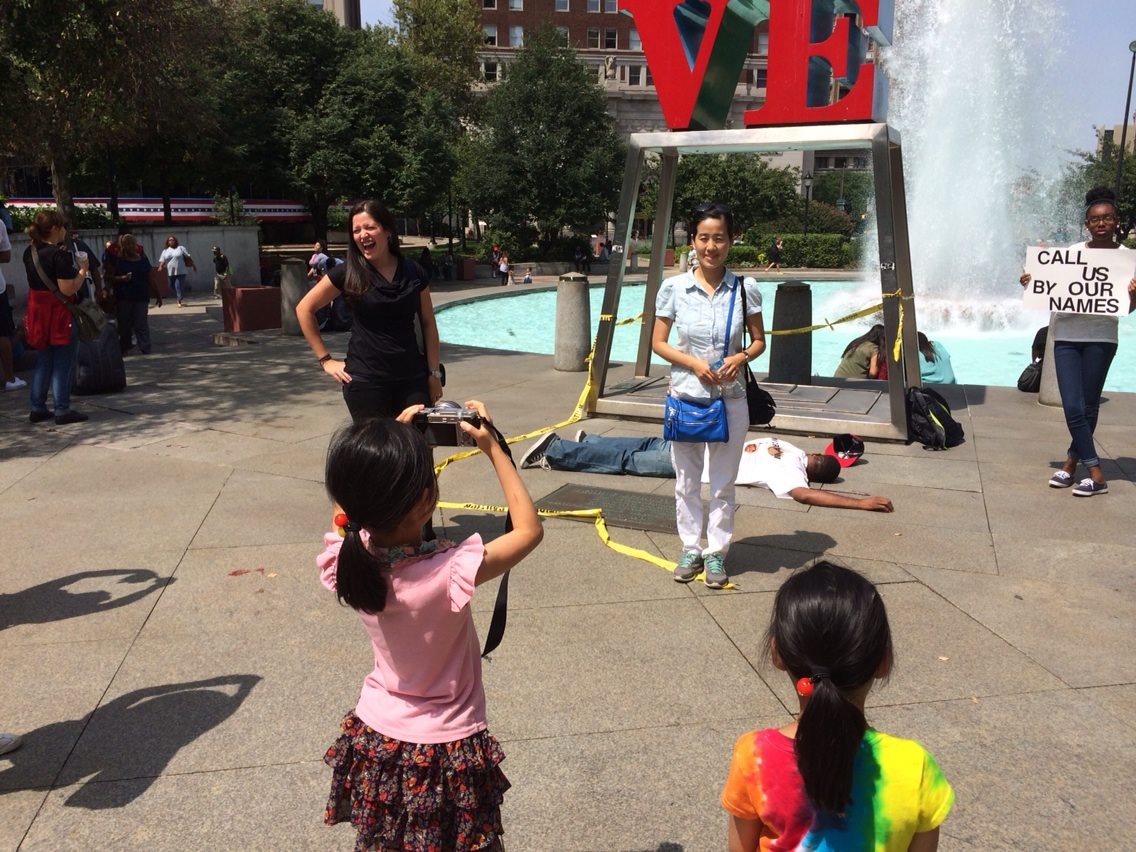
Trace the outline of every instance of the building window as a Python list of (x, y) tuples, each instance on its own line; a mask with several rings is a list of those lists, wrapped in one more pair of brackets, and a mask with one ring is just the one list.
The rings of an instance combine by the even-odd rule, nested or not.
[(629, 40), (628, 49), (634, 51), (641, 51), (642, 47), (640, 38), (636, 28), (632, 28), (629, 32)]
[(523, 0), (508, 0), (508, 9), (511, 11), (523, 11)]
[(654, 87), (653, 78), (649, 67), (648, 65), (646, 72), (646, 86), (650, 87)]
[(570, 46), (569, 28), (565, 27), (556, 27), (556, 30), (566, 46)]
[(599, 28), (589, 28), (587, 31), (587, 47), (590, 49), (597, 49), (600, 47), (599, 36)]
[(637, 65), (630, 65), (628, 68), (628, 85), (633, 86), (642, 86), (642, 73), (641, 66)]
[(509, 27), (509, 47), (519, 47), (523, 46), (524, 40), (524, 34), (523, 27), (518, 25), (513, 25)]
[(496, 0), (482, 0), (482, 5), (483, 9), (496, 9), (497, 5)]
[(767, 87), (767, 68), (760, 68), (755, 71), (755, 86), (760, 89)]
[(485, 40), (487, 45), (492, 46), (497, 46), (498, 43), (497, 38), (497, 26), (493, 24), (487, 24), (483, 26), (485, 34)]
[(606, 28), (604, 31), (604, 49), (611, 50), (617, 49), (617, 30), (614, 28)]
[(587, 0), (587, 12), (592, 13), (596, 13), (600, 12), (600, 0)]
[(604, 0), (604, 9), (605, 13), (617, 13), (617, 0)]
[(494, 82), (498, 80), (498, 66), (496, 62), (485, 62), (483, 68), (483, 75), (486, 82)]
[(569, 0), (555, 0), (554, 8), (556, 12), (569, 12)]
[(757, 34), (757, 46), (756, 53), (759, 55), (768, 55), (768, 50), (769, 36), (767, 32)]

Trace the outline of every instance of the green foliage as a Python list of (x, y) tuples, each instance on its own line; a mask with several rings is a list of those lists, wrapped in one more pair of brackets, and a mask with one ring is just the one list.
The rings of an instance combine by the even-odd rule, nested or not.
[(478, 19), (477, 8), (471, 0), (395, 0), (394, 10), (399, 42), (412, 66), (418, 88), (430, 88), (451, 103), (458, 113), (465, 114), (471, 105), (471, 91), (478, 72), (477, 50), (484, 44), (485, 36)]
[[(1080, 223), (1084, 217), (1084, 196), (1089, 189), (1099, 186), (1107, 186), (1115, 189), (1119, 151), (1119, 143), (1106, 140), (1098, 154), (1081, 151), (1075, 153), (1079, 161), (1066, 167), (1061, 186), (1061, 192), (1066, 221)], [(1123, 159), (1122, 189), (1118, 194), (1122, 232), (1126, 237), (1136, 226), (1136, 156), (1129, 152)]]
[(748, 227), (782, 216), (796, 204), (798, 180), (793, 169), (774, 169), (758, 154), (722, 154), (681, 157), (678, 165), (672, 219), (687, 223), (696, 206), (711, 201), (725, 202), (733, 209), (735, 229), (739, 234)]
[(750, 229), (746, 234), (746, 243), (760, 248), (763, 253), (772, 245), (775, 235), (781, 237), (783, 244), (780, 263), (784, 267), (838, 268), (844, 268), (850, 264), (854, 256), (851, 249), (847, 249), (849, 241), (840, 234), (809, 233), (805, 234), (768, 231), (762, 227)]
[(857, 218), (868, 209), (869, 202), (874, 198), (873, 174), (869, 171), (849, 170), (825, 171), (816, 177), (812, 189), (813, 202), (823, 202), (839, 209), (837, 203), (842, 196), (850, 206), (850, 216)]
[(824, 202), (810, 201), (807, 206), (807, 217), (804, 199), (797, 199), (792, 208), (779, 218), (764, 223), (759, 230), (772, 233), (782, 232), (805, 233), (807, 227), (808, 234), (838, 234), (848, 238), (854, 231), (854, 222), (847, 214)]
[[(92, 205), (76, 205), (71, 213), (70, 220), (76, 229), (93, 229), (111, 227), (115, 226), (115, 221), (107, 209), (103, 207)], [(57, 208), (49, 206), (42, 206), (34, 208), (10, 208), (14, 230), (22, 232), (31, 224), (36, 214), (42, 211), (49, 211)]]
[(500, 221), (534, 222), (544, 243), (549, 245), (564, 226), (588, 230), (617, 203), (624, 152), (596, 80), (553, 28), (548, 27), (534, 33), (508, 69), (507, 79), (491, 87), (484, 100), (481, 118), (464, 167), (465, 191)]
[(449, 184), (456, 168), (457, 150), (452, 140), (461, 132), (453, 107), (444, 95), (437, 91), (426, 90), (411, 106), (413, 113), (407, 117), (407, 132), (402, 148), (402, 165), (396, 176), (397, 197), (396, 202), (404, 212), (417, 216), (446, 208)]
[(238, 193), (233, 192), (224, 194), (215, 194), (213, 198), (213, 215), (218, 224), (227, 225), (255, 224), (255, 218), (246, 216), (244, 212), (244, 205)]

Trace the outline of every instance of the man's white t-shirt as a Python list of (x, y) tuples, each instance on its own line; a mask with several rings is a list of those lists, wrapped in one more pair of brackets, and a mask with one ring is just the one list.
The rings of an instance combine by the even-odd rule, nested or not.
[[(792, 499), (789, 492), (800, 487), (809, 487), (807, 472), (807, 453), (786, 441), (779, 439), (764, 438), (745, 441), (735, 484), (762, 486), (767, 488), (779, 498)], [(775, 443), (780, 449), (780, 456), (769, 454)], [(708, 482), (704, 472), (703, 482)]]

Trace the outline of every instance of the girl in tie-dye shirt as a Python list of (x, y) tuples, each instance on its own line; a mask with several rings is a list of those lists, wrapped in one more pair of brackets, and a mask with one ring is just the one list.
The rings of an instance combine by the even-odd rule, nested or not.
[(790, 675), (799, 696), (801, 711), (797, 721), (782, 728), (748, 732), (737, 740), (721, 803), (729, 813), (729, 847), (732, 852), (771, 850), (854, 850), (933, 852), (938, 846), (938, 828), (950, 810), (955, 795), (933, 758), (920, 744), (869, 729), (864, 714), (864, 702), (874, 680), (888, 676), (894, 659), (885, 606), (875, 587), (858, 573), (823, 561), (793, 575), (777, 593), (767, 637), (774, 666)]

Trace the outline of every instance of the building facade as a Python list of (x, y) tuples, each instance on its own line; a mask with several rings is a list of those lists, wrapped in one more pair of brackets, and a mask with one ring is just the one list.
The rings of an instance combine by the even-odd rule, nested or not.
[(316, 7), (332, 13), (342, 26), (351, 29), (360, 29), (362, 24), (359, 0), (309, 0), (310, 4)]
[[(617, 0), (473, 0), (480, 5), (480, 21), (485, 33), (486, 43), (479, 57), (480, 69), (486, 86), (505, 78), (509, 65), (523, 46), (527, 35), (546, 25), (554, 26), (596, 77), (606, 96), (608, 109), (620, 134), (667, 129), (649, 68), (632, 17), (617, 11)], [(768, 21), (762, 21), (755, 29), (750, 48), (736, 86), (727, 127), (744, 127), (743, 112), (765, 103), (768, 50)], [(871, 164), (865, 151), (811, 153), (796, 151), (768, 157), (773, 167), (798, 167), (803, 174), (846, 169), (866, 169)], [(839, 86), (834, 83), (833, 98), (840, 96)]]

